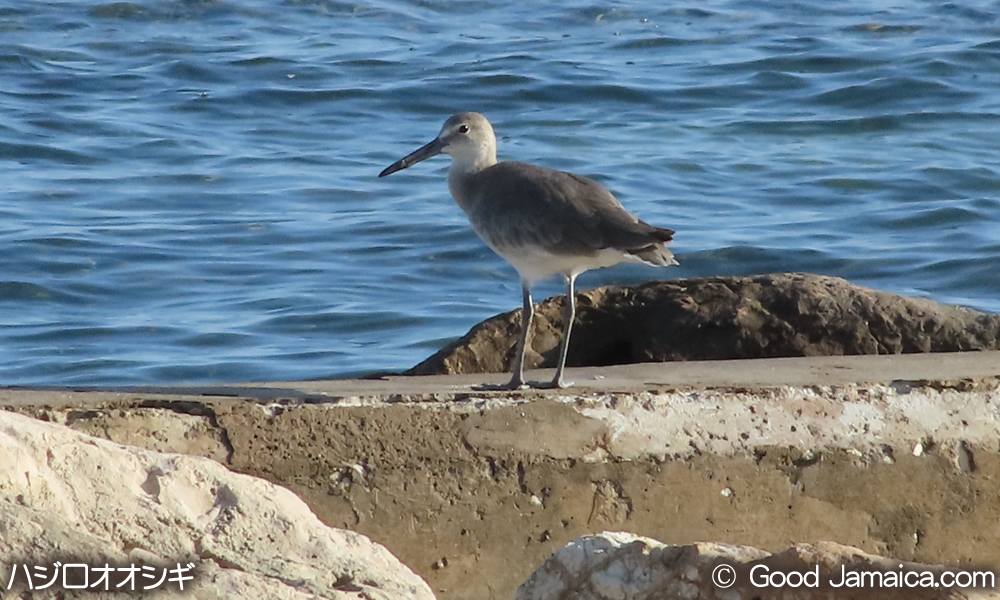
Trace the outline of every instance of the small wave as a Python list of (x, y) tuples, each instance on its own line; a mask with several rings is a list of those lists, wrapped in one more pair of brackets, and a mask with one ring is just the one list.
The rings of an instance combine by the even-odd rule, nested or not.
[(648, 50), (662, 48), (680, 47), (700, 43), (696, 40), (692, 40), (670, 37), (658, 37), (654, 38), (649, 38), (627, 41), (611, 46), (616, 50)]
[(933, 229), (937, 232), (969, 223), (991, 221), (990, 217), (977, 210), (959, 206), (948, 206), (944, 207), (925, 209), (900, 218), (888, 218), (883, 221), (881, 227), (887, 230), (902, 230)]
[(886, 61), (873, 58), (862, 58), (846, 56), (801, 55), (803, 56), (780, 56), (739, 62), (723, 63), (701, 68), (705, 71), (713, 73), (727, 72), (754, 73), (768, 71), (804, 74), (825, 74), (854, 72), (884, 65)]
[(144, 22), (164, 22), (185, 21), (251, 12), (246, 9), (217, 0), (200, 0), (196, 2), (184, 2), (152, 3), (148, 5), (125, 1), (97, 5), (90, 8), (89, 13), (91, 17), (99, 19)]
[(383, 331), (412, 326), (422, 319), (400, 313), (380, 311), (357, 313), (325, 312), (311, 314), (287, 315), (268, 319), (254, 328), (262, 332), (285, 334), (313, 334), (321, 332), (333, 334), (359, 334), (374, 331)]
[(1000, 187), (1000, 175), (995, 170), (984, 167), (980, 167), (965, 169), (960, 169), (937, 167), (927, 167), (920, 172), (930, 180), (939, 182), (949, 189), (957, 189), (969, 192), (995, 194)]
[(71, 300), (72, 296), (58, 292), (45, 286), (28, 282), (14, 281), (0, 281), (0, 302), (13, 301), (48, 302), (53, 301), (57, 302)]
[(204, 63), (180, 60), (172, 63), (166, 70), (166, 75), (174, 79), (185, 81), (201, 83), (224, 83), (230, 80), (221, 70), (207, 67)]
[(802, 77), (793, 74), (775, 71), (761, 71), (753, 75), (752, 79), (754, 88), (769, 91), (790, 91), (810, 88), (810, 83)]
[(373, 90), (359, 88), (298, 90), (289, 89), (268, 88), (255, 90), (242, 94), (237, 99), (241, 103), (257, 106), (303, 105), (308, 104), (355, 100), (373, 99), (377, 96)]
[(822, 93), (812, 97), (815, 103), (853, 109), (865, 109), (876, 108), (883, 112), (894, 106), (908, 106), (914, 104), (939, 107), (964, 101), (974, 96), (974, 93), (959, 90), (952, 86), (943, 83), (904, 77), (888, 77), (875, 79), (863, 84), (852, 85)]
[(106, 163), (104, 159), (91, 155), (55, 147), (33, 144), (21, 144), (0, 142), (0, 159), (18, 162), (47, 161), (72, 165), (93, 165)]
[(752, 120), (738, 121), (727, 124), (723, 127), (733, 133), (742, 134), (791, 136), (819, 136), (830, 135), (887, 132), (900, 130), (903, 126), (897, 116), (881, 116), (850, 118), (846, 119), (815, 119), (762, 121)]
[(520, 90), (515, 93), (515, 99), (526, 102), (542, 102), (569, 103), (595, 101), (601, 101), (628, 104), (647, 104), (654, 105), (659, 102), (658, 94), (652, 91), (618, 85), (600, 84), (584, 84), (544, 85), (528, 89)]
[(890, 25), (882, 23), (870, 22), (845, 27), (842, 31), (860, 33), (867, 33), (885, 35), (909, 35), (920, 31), (923, 27), (916, 25)]
[(90, 16), (103, 19), (130, 20), (135, 21), (148, 20), (152, 11), (139, 4), (130, 2), (114, 2), (93, 7), (90, 11)]
[(203, 333), (185, 337), (177, 341), (178, 345), (195, 348), (200, 348), (249, 347), (253, 345), (253, 337), (247, 334), (227, 333)]

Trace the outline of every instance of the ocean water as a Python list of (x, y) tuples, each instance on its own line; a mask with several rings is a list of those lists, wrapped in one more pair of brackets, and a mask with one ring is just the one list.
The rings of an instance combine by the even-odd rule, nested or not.
[[(0, 385), (185, 384), (340, 377), (410, 367), (482, 319), (520, 306), (517, 275), (476, 238), (446, 190), (447, 157), (440, 157), (378, 180), (379, 170), (433, 138), (447, 115), (468, 109), (485, 113), (497, 129), (500, 156), (580, 173), (601, 181), (643, 220), (678, 231), (673, 247), (682, 265), (665, 271), (630, 264), (584, 274), (580, 288), (661, 279), (798, 270), (840, 276), (862, 285), (1000, 312), (1000, 6), (995, 2), (892, 1), (863, 3), (728, 1), (676, 4), (603, 1), (528, 3), (502, 1), (162, 0), (49, 2), (13, 0), (0, 9)], [(556, 280), (535, 290), (537, 299), (562, 291)]]

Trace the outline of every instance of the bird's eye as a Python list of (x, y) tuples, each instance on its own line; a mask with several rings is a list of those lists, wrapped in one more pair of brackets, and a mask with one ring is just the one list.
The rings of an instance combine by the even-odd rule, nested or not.
[(464, 124), (460, 126), (458, 130), (459, 132), (464, 134), (469, 132), (469, 126)]

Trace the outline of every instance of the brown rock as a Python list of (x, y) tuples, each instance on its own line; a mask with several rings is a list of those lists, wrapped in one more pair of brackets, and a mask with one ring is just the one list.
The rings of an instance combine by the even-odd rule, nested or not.
[[(834, 277), (794, 273), (652, 282), (634, 288), (609, 286), (582, 293), (577, 296), (578, 313), (567, 362), (568, 366), (596, 366), (645, 362), (835, 355), (886, 354), (1000, 349), (1000, 315), (867, 289)], [(413, 375), (497, 372), (509, 371), (519, 331), (520, 309), (491, 318), (405, 373)], [(536, 310), (532, 349), (527, 358), (528, 364), (536, 368), (554, 367), (563, 323), (561, 313), (564, 297), (556, 297), (543, 301)]]

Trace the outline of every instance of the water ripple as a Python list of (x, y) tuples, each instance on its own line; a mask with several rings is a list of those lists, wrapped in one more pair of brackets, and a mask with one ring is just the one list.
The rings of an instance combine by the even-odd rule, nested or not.
[[(675, 229), (680, 267), (665, 272), (629, 265), (583, 275), (580, 286), (640, 282), (653, 278), (800, 270), (842, 276), (859, 284), (1000, 311), (1000, 137), (1000, 46), (997, 7), (983, 3), (934, 5), (907, 0), (888, 9), (823, 2), (731, 2), (703, 7), (414, 1), (360, 5), (332, 0), (299, 0), (251, 5), (212, 0), (201, 2), (30, 3), (0, 10), (0, 104), (0, 167), (6, 186), (0, 218), (0, 384), (159, 384), (329, 377), (408, 367), (487, 316), (519, 306), (515, 273), (479, 242), (448, 195), (443, 158), (380, 180), (379, 170), (430, 139), (449, 112), (480, 109), (496, 123), (501, 156), (584, 173), (603, 182), (645, 220)], [(558, 282), (547, 282), (535, 296), (562, 292)]]

